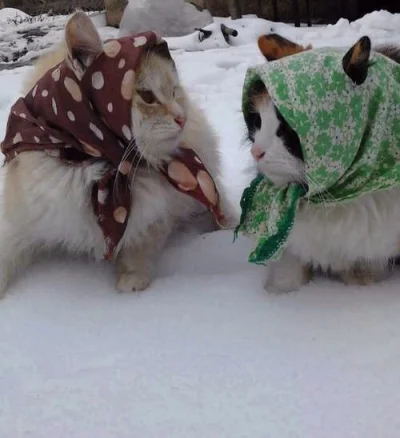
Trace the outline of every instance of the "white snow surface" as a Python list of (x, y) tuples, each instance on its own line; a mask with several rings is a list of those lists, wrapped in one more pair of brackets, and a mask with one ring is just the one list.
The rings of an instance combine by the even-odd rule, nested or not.
[(166, 1), (154, 0), (130, 0), (125, 10), (120, 24), (121, 36), (126, 36), (132, 32), (137, 33), (151, 29), (163, 37), (171, 37), (185, 35), (193, 32), (195, 28), (201, 28), (211, 23), (213, 19), (208, 10), (199, 11), (195, 6), (182, 0), (170, 0)]
[(28, 14), (18, 9), (14, 8), (2, 8), (4, 9), (0, 9), (0, 26), (8, 25), (13, 20), (17, 22), (31, 18)]
[[(52, 49), (54, 45), (61, 42), (64, 34), (64, 27), (68, 16), (53, 16), (45, 14), (32, 17), (16, 9), (7, 8), (0, 11), (0, 70), (3, 63), (11, 68), (15, 63), (22, 64), (29, 63), (36, 58)], [(105, 26), (105, 13), (94, 12), (89, 15), (96, 26)], [(101, 33), (103, 38), (109, 38), (117, 36), (116, 29), (109, 27), (101, 27)], [(2, 15), (2, 12), (11, 9), (11, 11)]]
[[(114, 273), (111, 266), (60, 257), (40, 261), (20, 276), (0, 305), (0, 437), (114, 438), (198, 438), (359, 438), (398, 438), (400, 427), (400, 276), (397, 272), (387, 281), (372, 287), (346, 287), (339, 283), (319, 278), (298, 292), (280, 296), (269, 295), (263, 288), (264, 268), (247, 264), (246, 259), (253, 244), (241, 237), (234, 244), (230, 230), (206, 234), (182, 233), (170, 242), (157, 263), (157, 277), (148, 291), (138, 294), (118, 294), (114, 287)], [(252, 35), (247, 44), (199, 52), (173, 51), (181, 78), (193, 99), (203, 108), (218, 133), (223, 156), (224, 177), (232, 200), (238, 205), (241, 192), (251, 177), (248, 147), (243, 142), (245, 131), (240, 111), (242, 82), (247, 67), (262, 61)], [(342, 19), (336, 26), (302, 29), (271, 23), (288, 35), (316, 45), (350, 45), (365, 31), (375, 42), (400, 42), (400, 17), (378, 11), (351, 25)], [(18, 96), (23, 75), (29, 72), (29, 67), (0, 72), (0, 130), (3, 134), (10, 106)], [(254, 28), (261, 29), (263, 21), (254, 19)]]

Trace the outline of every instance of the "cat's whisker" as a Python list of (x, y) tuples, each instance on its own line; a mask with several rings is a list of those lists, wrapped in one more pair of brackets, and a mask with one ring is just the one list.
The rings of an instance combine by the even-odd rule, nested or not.
[[(126, 160), (133, 151), (135, 151), (135, 156), (133, 157), (133, 161), (136, 157), (136, 152), (137, 152), (134, 148), (136, 145), (135, 139), (132, 139), (128, 145), (121, 159), (120, 164)], [(112, 195), (115, 199), (119, 196), (118, 187), (118, 182), (120, 175), (121, 174), (117, 171), (113, 184)]]
[[(134, 169), (133, 175), (131, 179), (130, 180), (131, 185), (134, 180), (140, 163), (143, 158), (145, 152), (149, 145), (146, 145), (141, 153), (138, 149), (138, 152), (140, 152), (139, 160), (138, 158), (137, 163)], [(147, 159), (146, 162), (148, 162)]]

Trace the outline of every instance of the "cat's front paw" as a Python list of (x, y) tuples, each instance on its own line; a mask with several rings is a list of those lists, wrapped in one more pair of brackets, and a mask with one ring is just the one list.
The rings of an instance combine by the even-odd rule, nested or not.
[(274, 294), (283, 294), (295, 291), (299, 289), (310, 282), (312, 275), (311, 269), (296, 263), (291, 266), (279, 264), (278, 262), (270, 267), (266, 283), (264, 287), (267, 292)]
[(117, 281), (117, 287), (119, 291), (124, 292), (129, 292), (142, 291), (148, 288), (151, 283), (151, 278), (147, 273), (133, 272), (127, 272), (119, 274)]

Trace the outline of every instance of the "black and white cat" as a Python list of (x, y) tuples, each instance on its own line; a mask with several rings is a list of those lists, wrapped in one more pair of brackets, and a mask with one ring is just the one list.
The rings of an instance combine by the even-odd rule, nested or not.
[[(307, 204), (300, 208), (288, 242), (288, 247), (280, 261), (270, 263), (266, 289), (280, 292), (295, 290), (310, 280), (312, 269), (320, 269), (338, 276), (346, 284), (368, 284), (380, 280), (387, 272), (391, 259), (400, 253), (400, 189), (393, 189), (365, 195), (354, 201), (342, 205), (326, 206)], [(263, 82), (258, 81), (250, 92), (249, 112), (246, 120), (249, 138), (252, 143), (251, 152), (259, 171), (277, 186), (284, 186), (292, 182), (299, 182), (305, 184), (305, 168), (299, 138), (286, 122), (272, 101)], [(260, 38), (258, 43), (261, 51), (268, 61), (274, 60), (301, 52), (307, 49), (277, 35), (268, 35)], [(400, 63), (400, 50), (395, 47), (383, 47), (375, 50)], [(368, 67), (355, 65), (351, 73), (356, 76), (367, 72), (357, 70)]]

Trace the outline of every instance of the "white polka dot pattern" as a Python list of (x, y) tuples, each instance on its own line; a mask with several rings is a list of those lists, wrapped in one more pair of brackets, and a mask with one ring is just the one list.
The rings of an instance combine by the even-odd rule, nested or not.
[(82, 100), (82, 93), (78, 84), (72, 79), (68, 77), (67, 76), (64, 80), (64, 85), (67, 90), (75, 101), (77, 102), (81, 102)]
[(198, 184), (195, 178), (186, 165), (179, 161), (174, 160), (169, 163), (167, 172), (169, 177), (176, 182), (181, 190), (187, 191), (194, 190)]
[(60, 78), (61, 73), (60, 72), (60, 68), (58, 68), (52, 72), (52, 77), (56, 83), (57, 82), (58, 82)]
[(55, 114), (56, 116), (58, 113), (57, 106), (56, 102), (54, 98), (52, 98), (52, 107)]
[(17, 133), (14, 137), (13, 139), (13, 143), (16, 144), (20, 142), (22, 142), (22, 138), (21, 133)]
[(215, 189), (215, 186), (213, 181), (207, 172), (203, 170), (200, 170), (197, 175), (197, 180), (204, 194), (208, 200), (212, 205), (216, 205), (217, 201), (217, 193)]
[(125, 74), (122, 81), (121, 88), (121, 92), (122, 96), (125, 100), (129, 101), (132, 99), (133, 89), (134, 71), (132, 70), (128, 70)]
[(85, 152), (89, 155), (95, 157), (101, 157), (101, 154), (97, 149), (85, 142), (81, 141), (82, 146)]
[(130, 172), (132, 168), (132, 164), (128, 161), (123, 161), (119, 166), (118, 171), (123, 175), (128, 175)]
[(117, 222), (121, 224), (125, 222), (127, 217), (127, 211), (125, 207), (121, 206), (117, 208), (116, 208), (114, 212), (114, 218), (116, 221)]
[(108, 197), (108, 189), (100, 189), (98, 192), (98, 202), (103, 205), (105, 204)]
[(147, 38), (144, 36), (134, 37), (134, 47), (139, 47), (145, 45), (147, 42)]
[(119, 53), (120, 52), (122, 47), (120, 43), (118, 41), (114, 40), (113, 41), (107, 42), (104, 46), (104, 52), (107, 56), (111, 58), (115, 58)]
[(96, 136), (98, 138), (101, 140), (104, 140), (104, 136), (102, 132), (96, 125), (91, 122), (89, 125), (89, 128)]
[(55, 137), (51, 135), (49, 137), (50, 141), (54, 144), (61, 143), (61, 140), (60, 140)]
[(94, 72), (92, 76), (92, 84), (93, 88), (97, 90), (101, 90), (104, 86), (104, 77), (102, 72)]
[(122, 128), (122, 132), (126, 139), (130, 141), (132, 138), (132, 133), (130, 128), (126, 125), (125, 124)]

